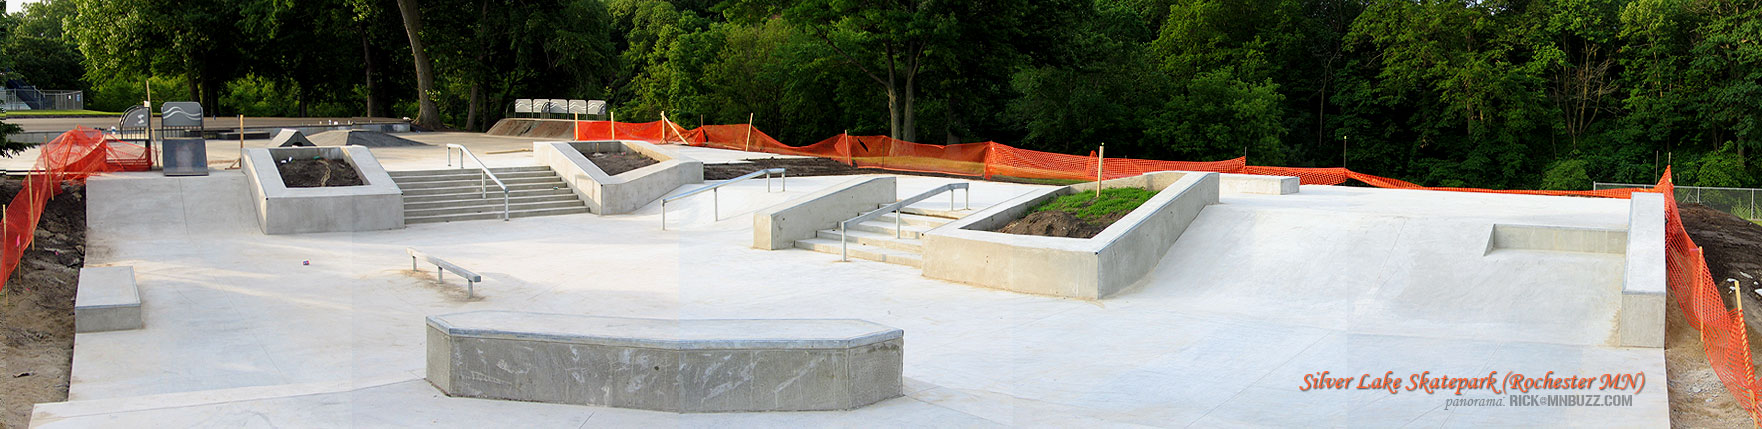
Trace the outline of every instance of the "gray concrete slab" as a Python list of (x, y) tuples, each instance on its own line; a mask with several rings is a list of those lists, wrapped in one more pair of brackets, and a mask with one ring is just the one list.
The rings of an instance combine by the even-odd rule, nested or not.
[(132, 267), (124, 266), (86, 267), (80, 270), (77, 285), (75, 309), (75, 333), (97, 332), (138, 329), (144, 325), (141, 316), (141, 301), (137, 288)]

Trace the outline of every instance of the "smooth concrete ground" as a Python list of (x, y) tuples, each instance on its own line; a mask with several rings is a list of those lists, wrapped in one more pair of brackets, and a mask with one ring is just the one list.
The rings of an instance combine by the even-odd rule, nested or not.
[[(1310, 186), (1293, 195), (1229, 195), (1205, 210), (1143, 282), (1101, 302), (1024, 295), (927, 279), (910, 267), (870, 262), (836, 262), (838, 256), (799, 250), (751, 249), (751, 212), (850, 179), (846, 177), (791, 178), (788, 192), (766, 193), (761, 182), (735, 184), (721, 192), (722, 219), (712, 222), (707, 194), (669, 205), (669, 231), (659, 230), (658, 203), (620, 217), (581, 215), (415, 225), (392, 231), (264, 236), (255, 229), (240, 173), (199, 178), (148, 178), (126, 192), (89, 195), (88, 264), (134, 265), (145, 307), (146, 329), (77, 335), (69, 403), (39, 405), (32, 423), (38, 426), (348, 426), (543, 427), (596, 425), (757, 426), (1294, 426), (1664, 426), (1668, 418), (1662, 349), (1613, 347), (1622, 276), (1621, 255), (1485, 248), (1492, 223), (1622, 229), (1627, 223), (1627, 201)], [(425, 315), (492, 309), (653, 318), (857, 318), (905, 329), (905, 396), (848, 412), (683, 415), (611, 408), (447, 398), (423, 380)], [(1305, 375), (1323, 371), (1334, 377), (1429, 372), (1454, 376), (1645, 373), (1651, 383), (1626, 407), (1445, 407), (1445, 399), (1504, 397), (1500, 395), (1346, 390), (1300, 391)], [(458, 278), (438, 286), (429, 272), (409, 272), (404, 247), (414, 247), (483, 273), (477, 299), (468, 301)], [(390, 169), (438, 168), (439, 146), (430, 152), (374, 150)], [(1028, 184), (974, 183), (971, 204), (979, 209), (1036, 188)], [(498, 146), (531, 146), (528, 141), (459, 135), (434, 137), (471, 142), (480, 156)], [(954, 179), (902, 176), (900, 194), (913, 194)], [(484, 156), (487, 163), (518, 165), (518, 154)], [(922, 208), (948, 208), (931, 198)]]

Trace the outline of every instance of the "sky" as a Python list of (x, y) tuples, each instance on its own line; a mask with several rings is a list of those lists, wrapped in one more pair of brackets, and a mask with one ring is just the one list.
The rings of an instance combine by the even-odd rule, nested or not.
[(9, 14), (21, 11), (25, 3), (34, 3), (41, 0), (0, 0), (1, 1), (5, 1), (6, 7), (5, 13)]

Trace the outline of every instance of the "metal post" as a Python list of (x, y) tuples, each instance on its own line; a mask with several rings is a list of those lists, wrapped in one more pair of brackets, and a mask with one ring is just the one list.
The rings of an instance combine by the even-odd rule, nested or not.
[(844, 221), (839, 224), (841, 240), (841, 261), (848, 261), (848, 234), (846, 226), (848, 221)]
[(787, 192), (787, 170), (785, 170), (780, 172), (780, 182), (782, 192)]
[(965, 189), (964, 196), (965, 194), (964, 209), (966, 210), (970, 210), (970, 184), (969, 187)]
[(663, 198), (661, 210), (661, 221), (662, 223), (661, 228), (664, 232), (666, 229), (666, 219), (665, 215), (666, 211), (666, 202)]
[(437, 264), (437, 282), (444, 282), (444, 269)]
[(768, 169), (765, 173), (767, 188), (767, 193), (771, 192), (771, 175)]
[(713, 221), (719, 221), (719, 188), (712, 188), (713, 200)]
[(474, 282), (468, 280), (468, 299), (473, 298), (474, 298)]
[(896, 221), (896, 238), (901, 238), (902, 232), (902, 223), (903, 213), (899, 209), (895, 209), (894, 213)]
[(417, 259), (415, 256), (412, 256), (412, 271), (418, 270)]

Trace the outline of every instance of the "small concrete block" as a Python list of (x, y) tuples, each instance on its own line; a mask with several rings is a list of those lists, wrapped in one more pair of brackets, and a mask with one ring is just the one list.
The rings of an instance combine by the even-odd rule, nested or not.
[(1619, 319), (1619, 345), (1625, 347), (1664, 348), (1666, 303), (1665, 295), (1653, 293), (1623, 293)]
[(143, 326), (141, 314), (141, 302), (131, 266), (81, 268), (77, 286), (75, 313), (76, 333), (139, 329)]

